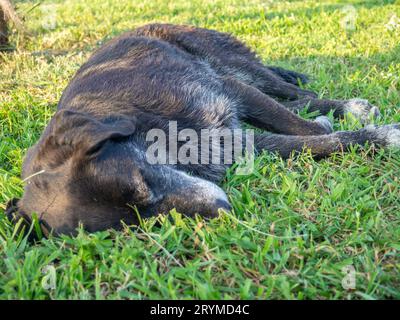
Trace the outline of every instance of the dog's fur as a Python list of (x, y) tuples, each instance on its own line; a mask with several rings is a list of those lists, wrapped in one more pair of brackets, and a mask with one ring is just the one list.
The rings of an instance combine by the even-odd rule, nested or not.
[(151, 24), (121, 35), (98, 49), (80, 69), (62, 95), (57, 111), (36, 145), (29, 149), (24, 162), (22, 176), (26, 181), (23, 198), (13, 205), (17, 207), (15, 218), (22, 216), (29, 220), (33, 211), (54, 233), (74, 233), (80, 222), (89, 231), (121, 227), (121, 220), (128, 224), (138, 223), (132, 207), (136, 206), (141, 215), (145, 217), (159, 213), (166, 213), (173, 208), (187, 215), (198, 213), (208, 217), (216, 216), (219, 208), (231, 209), (226, 195), (216, 184), (223, 178), (227, 165), (201, 164), (151, 165), (145, 160), (145, 152), (148, 145), (145, 138), (149, 129), (158, 128), (168, 131), (168, 121), (177, 121), (178, 129), (191, 128), (198, 132), (202, 129), (240, 129), (242, 120), (273, 133), (256, 133), (255, 146), (258, 152), (265, 150), (278, 153), (284, 158), (307, 147), (317, 159), (347, 148), (352, 144), (372, 143), (383, 146), (400, 144), (399, 125), (370, 126), (355, 132), (333, 132), (327, 117), (319, 117), (314, 121), (306, 121), (293, 113), (308, 104), (310, 111), (318, 110), (323, 116), (332, 109), (338, 118), (348, 111), (363, 120), (378, 110), (365, 100), (355, 99), (345, 101), (317, 99), (315, 92), (299, 88), (299, 81), (306, 84), (307, 76), (295, 72), (263, 65), (253, 52), (240, 42), (229, 35), (200, 28), (162, 24)]

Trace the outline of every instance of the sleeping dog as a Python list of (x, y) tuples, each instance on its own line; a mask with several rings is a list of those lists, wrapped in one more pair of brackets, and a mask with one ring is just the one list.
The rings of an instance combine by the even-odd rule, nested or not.
[[(121, 221), (129, 225), (136, 224), (138, 219), (134, 207), (143, 218), (175, 209), (189, 216), (197, 214), (213, 218), (220, 210), (231, 210), (225, 192), (218, 185), (231, 162), (160, 161), (150, 162), (146, 153), (153, 141), (149, 141), (148, 133), (156, 128), (165, 132), (168, 140), (172, 123), (179, 132), (186, 129), (199, 134), (205, 130), (240, 130), (243, 122), (268, 132), (256, 131), (253, 135), (253, 145), (256, 153), (264, 151), (277, 153), (285, 158), (306, 148), (317, 158), (348, 149), (350, 145), (370, 143), (384, 147), (391, 146), (400, 147), (400, 125), (369, 126), (357, 131), (333, 132), (330, 121), (326, 116), (332, 109), (335, 118), (350, 113), (366, 122), (370, 116), (379, 114), (378, 109), (362, 99), (340, 100), (318, 99), (316, 93), (300, 88), (299, 84), (308, 82), (305, 75), (277, 67), (265, 66), (250, 49), (230, 35), (207, 29), (165, 24), (153, 24), (144, 26), (113, 39), (98, 49), (78, 71), (63, 93), (56, 112), (36, 145), (29, 149), (23, 164), (22, 177), (26, 183), (22, 200), (12, 200), (7, 211), (10, 219), (15, 221), (22, 217), (26, 223), (30, 223), (35, 212), (44, 230), (58, 234), (74, 234), (80, 223), (89, 232), (110, 228), (121, 229)], [(296, 112), (307, 105), (310, 111), (318, 111), (320, 115), (313, 122), (299, 117)], [(211, 146), (224, 149), (225, 140), (221, 139)], [(183, 138), (174, 148), (178, 148), (187, 143)], [(172, 148), (170, 140), (164, 143)]]

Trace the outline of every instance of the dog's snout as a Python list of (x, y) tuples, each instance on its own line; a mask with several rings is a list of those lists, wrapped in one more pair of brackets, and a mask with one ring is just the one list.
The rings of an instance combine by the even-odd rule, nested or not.
[(216, 205), (217, 211), (221, 209), (228, 212), (232, 210), (232, 205), (231, 207), (230, 203), (223, 199), (217, 199), (216, 201)]

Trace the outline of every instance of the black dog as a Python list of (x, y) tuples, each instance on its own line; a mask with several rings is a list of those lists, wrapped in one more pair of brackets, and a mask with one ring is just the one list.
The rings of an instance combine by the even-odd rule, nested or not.
[[(198, 213), (208, 217), (216, 216), (219, 208), (229, 210), (230, 206), (224, 191), (215, 184), (222, 179), (228, 163), (184, 163), (150, 164), (146, 159), (146, 150), (150, 147), (146, 137), (151, 129), (158, 128), (168, 132), (170, 121), (176, 121), (178, 131), (188, 127), (198, 133), (204, 129), (240, 129), (241, 120), (273, 133), (255, 133), (254, 140), (256, 153), (264, 150), (275, 152), (284, 157), (308, 147), (316, 158), (343, 150), (354, 144), (372, 143), (383, 146), (400, 146), (400, 125), (370, 126), (355, 132), (333, 132), (329, 120), (322, 116), (313, 121), (305, 120), (293, 113), (308, 104), (310, 111), (318, 110), (323, 116), (333, 109), (337, 118), (349, 112), (365, 121), (371, 113), (377, 114), (378, 110), (363, 99), (341, 100), (320, 100), (314, 92), (301, 89), (298, 82), (307, 83), (307, 77), (295, 72), (263, 65), (251, 50), (237, 40), (226, 34), (200, 28), (162, 24), (151, 24), (115, 38), (96, 51), (86, 64), (82, 66), (64, 92), (58, 106), (58, 110), (35, 146), (29, 149), (24, 162), (22, 176), (26, 182), (23, 199), (13, 202), (9, 212), (15, 211), (13, 218), (24, 217), (29, 223), (32, 213), (36, 213), (45, 226), (56, 233), (74, 233), (80, 222), (89, 231), (121, 227), (121, 220), (128, 224), (136, 224), (137, 220), (133, 205), (143, 217), (166, 212), (173, 208), (187, 215)], [(224, 147), (223, 140), (217, 146)]]

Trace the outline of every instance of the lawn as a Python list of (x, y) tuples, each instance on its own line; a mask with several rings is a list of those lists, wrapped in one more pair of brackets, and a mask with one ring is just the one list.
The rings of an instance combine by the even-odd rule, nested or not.
[[(268, 153), (257, 158), (254, 174), (239, 177), (229, 170), (222, 185), (234, 207), (233, 211), (210, 221), (185, 218), (175, 212), (171, 213), (173, 219), (159, 217), (144, 221), (138, 227), (121, 232), (109, 231), (90, 234), (81, 231), (78, 236), (44, 239), (34, 245), (17, 235), (4, 217), (5, 202), (22, 195), (23, 185), (20, 176), (22, 161), (27, 148), (36, 142), (55, 110), (62, 92), (74, 73), (98, 45), (115, 35), (149, 22), (165, 22), (195, 25), (232, 33), (253, 48), (265, 62), (308, 73), (314, 78), (309, 87), (327, 98), (344, 98), (361, 97), (380, 107), (382, 115), (375, 123), (400, 122), (400, 1), (288, 1), (198, 0), (152, 1), (71, 0), (67, 1), (33, 1), (16, 1), (18, 12), (24, 16), (29, 34), (12, 36), (12, 44), (15, 48), (0, 55), (0, 299), (194, 299), (365, 299), (400, 298), (400, 151), (380, 150), (367, 145), (345, 154), (339, 153), (317, 162), (306, 153), (285, 161)], [(351, 117), (335, 122), (335, 130), (357, 129), (363, 125)], [(346, 281), (354, 275), (354, 283)], [(309, 118), (305, 109), (301, 115)]]

